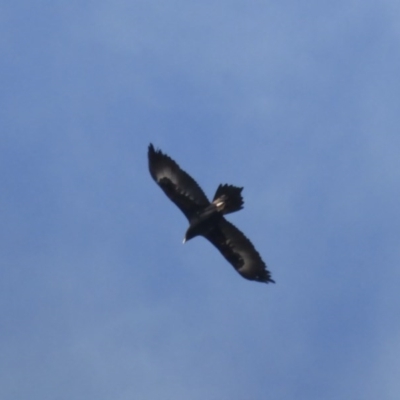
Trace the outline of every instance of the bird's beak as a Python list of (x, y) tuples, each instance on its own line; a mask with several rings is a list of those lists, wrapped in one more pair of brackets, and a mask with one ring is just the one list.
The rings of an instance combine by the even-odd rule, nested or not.
[(185, 244), (186, 242), (186, 236), (185, 238), (184, 236), (183, 241), (182, 243)]

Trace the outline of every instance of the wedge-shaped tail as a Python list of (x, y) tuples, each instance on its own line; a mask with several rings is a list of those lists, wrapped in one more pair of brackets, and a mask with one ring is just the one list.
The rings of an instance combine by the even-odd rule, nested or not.
[(218, 211), (222, 212), (222, 214), (226, 214), (231, 213), (238, 211), (243, 208), (244, 202), (241, 193), (243, 189), (242, 187), (236, 187), (232, 185), (224, 184), (220, 184), (217, 189), (212, 203), (216, 206)]

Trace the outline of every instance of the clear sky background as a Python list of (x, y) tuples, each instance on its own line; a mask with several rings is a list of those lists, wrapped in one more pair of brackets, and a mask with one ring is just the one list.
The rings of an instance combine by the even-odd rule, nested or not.
[[(400, 128), (400, 2), (391, 0), (304, 1), (143, 1), (127, 0), (0, 1), (0, 185), (0, 399), (169, 400), (310, 400), (375, 399), (394, 400), (400, 399)], [(207, 241), (200, 237), (181, 245), (188, 221), (153, 182), (147, 170), (147, 146), (151, 142), (173, 157), (212, 196), (219, 182), (244, 186), (245, 209), (228, 217), (252, 240), (271, 270), (276, 286), (244, 281)]]

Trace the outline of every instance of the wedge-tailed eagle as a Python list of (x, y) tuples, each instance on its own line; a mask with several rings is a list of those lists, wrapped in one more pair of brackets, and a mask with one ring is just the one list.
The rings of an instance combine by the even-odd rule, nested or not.
[(271, 275), (261, 257), (248, 238), (238, 229), (223, 217), (224, 215), (238, 211), (243, 208), (243, 201), (241, 193), (243, 188), (225, 184), (220, 184), (217, 189), (212, 202), (209, 201), (203, 191), (192, 177), (180, 168), (178, 164), (167, 155), (156, 149), (151, 143), (148, 148), (148, 158), (150, 174), (155, 181), (169, 198), (182, 211), (189, 221), (189, 227), (186, 232), (183, 243), (199, 235), (204, 237), (214, 245), (243, 278), (250, 280), (267, 283), (272, 282)]

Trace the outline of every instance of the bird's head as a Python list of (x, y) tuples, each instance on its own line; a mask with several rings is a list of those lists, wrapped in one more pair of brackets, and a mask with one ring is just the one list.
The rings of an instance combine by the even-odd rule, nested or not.
[(189, 227), (185, 234), (184, 238), (183, 239), (183, 244), (184, 244), (191, 239), (196, 236), (196, 234), (193, 229), (190, 228), (192, 227)]

